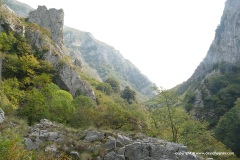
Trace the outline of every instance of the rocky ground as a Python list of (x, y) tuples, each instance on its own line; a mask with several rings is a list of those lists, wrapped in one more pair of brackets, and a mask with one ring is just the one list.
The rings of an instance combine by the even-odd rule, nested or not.
[[(33, 126), (27, 128), (26, 131), (20, 131), (23, 133), (24, 141), (26, 149), (31, 150), (42, 150), (45, 152), (49, 152), (53, 153), (56, 157), (63, 152), (71, 156), (75, 159), (83, 159), (82, 155), (85, 155), (85, 157), (90, 157), (97, 160), (199, 160), (200, 158), (193, 154), (188, 151), (187, 147), (181, 144), (174, 143), (159, 139), (155, 138), (148, 137), (140, 133), (129, 136), (124, 135), (115, 131), (98, 131), (94, 129), (90, 129), (82, 131), (67, 127), (61, 124), (54, 123), (46, 119), (42, 119), (41, 121)], [(13, 127), (19, 127), (20, 124), (5, 119), (4, 113), (0, 108), (0, 123), (1, 127), (6, 129)]]

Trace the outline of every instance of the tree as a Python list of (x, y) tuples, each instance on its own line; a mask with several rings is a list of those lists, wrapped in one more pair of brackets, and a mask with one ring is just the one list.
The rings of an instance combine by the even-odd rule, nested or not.
[(21, 106), (18, 110), (18, 115), (22, 117), (27, 118), (29, 125), (31, 125), (35, 122), (39, 122), (42, 118), (49, 118), (45, 116), (47, 112), (45, 102), (45, 98), (42, 93), (41, 93), (36, 89), (34, 87), (34, 89), (27, 92), (21, 100)]
[(89, 108), (95, 106), (95, 105), (94, 101), (90, 98), (86, 96), (81, 95), (77, 96), (73, 101), (73, 104), (75, 108)]
[(20, 90), (20, 88), (18, 80), (15, 78), (11, 78), (13, 79), (7, 79), (3, 81), (0, 85), (1, 85), (1, 88), (4, 94), (2, 98), (3, 98), (2, 102), (6, 101), (4, 102), (9, 104), (8, 107), (11, 107), (6, 110), (13, 110), (18, 108), (19, 106), (19, 102), (22, 97), (23, 97), (24, 93), (24, 91)]
[(239, 156), (240, 156), (240, 144), (239, 146), (240, 137), (239, 132), (240, 134), (240, 100), (239, 97), (235, 103), (235, 106), (221, 118), (215, 129), (215, 134), (217, 139), (221, 141), (228, 147), (233, 150), (236, 155)]
[(107, 83), (99, 83), (96, 88), (96, 89), (101, 91), (107, 94), (108, 95), (110, 95), (113, 91), (111, 85)]
[(164, 120), (166, 120), (168, 121), (171, 128), (172, 137), (172, 141), (174, 142), (178, 142), (178, 134), (180, 126), (178, 118), (179, 114), (177, 113), (180, 111), (176, 106), (176, 105), (179, 101), (177, 94), (170, 90), (166, 90), (161, 88), (161, 90), (158, 90), (158, 101), (162, 109), (162, 110), (165, 114)]
[(4, 32), (3, 31), (0, 35), (0, 50), (4, 52), (8, 52), (8, 51), (12, 50), (15, 45), (14, 45), (17, 41), (17, 40), (14, 36), (12, 32), (11, 32), (8, 34)]
[(126, 100), (127, 100), (128, 103), (132, 103), (132, 100), (133, 102), (136, 98), (135, 95), (136, 97), (136, 92), (133, 90), (129, 88), (131, 87), (127, 86), (126, 86), (121, 95), (122, 98)]
[(68, 122), (68, 119), (72, 114), (75, 110), (75, 109), (72, 102), (73, 100), (73, 99), (72, 95), (68, 92), (60, 89), (57, 85), (51, 83), (47, 85), (41, 90), (41, 92), (45, 98), (45, 104), (47, 108), (48, 114), (48, 118), (51, 120), (56, 121), (61, 123), (65, 123)]
[(110, 85), (115, 93), (121, 92), (120, 91), (120, 86), (118, 81), (113, 78), (109, 78), (105, 80), (105, 83), (111, 84)]

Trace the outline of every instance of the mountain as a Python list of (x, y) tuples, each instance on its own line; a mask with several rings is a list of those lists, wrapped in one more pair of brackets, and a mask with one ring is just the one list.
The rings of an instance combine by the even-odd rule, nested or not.
[(132, 88), (140, 93), (145, 96), (150, 97), (154, 95), (151, 87), (155, 86), (146, 76), (141, 73), (139, 69), (134, 66), (130, 61), (125, 59), (120, 53), (119, 51), (108, 45), (100, 41), (95, 39), (90, 33), (84, 32), (74, 29), (65, 26), (64, 31), (64, 43), (67, 48), (70, 49), (70, 56), (74, 57), (80, 60), (83, 64), (87, 64), (91, 69), (95, 71), (96, 75), (95, 76), (99, 77), (103, 81), (110, 77), (117, 78), (123, 88), (126, 85), (133, 87)]
[[(146, 96), (149, 98), (155, 95), (151, 88), (156, 85), (145, 76), (141, 72), (141, 71), (128, 60), (123, 57), (119, 51), (108, 45), (94, 38), (91, 33), (85, 32), (65, 26), (64, 27), (63, 32), (65, 52), (64, 53), (71, 56), (74, 59), (81, 61), (83, 69), (82, 71), (89, 76), (98, 80), (104, 81), (108, 78), (114, 78), (118, 80), (122, 88), (129, 86), (134, 89), (137, 93), (139, 100), (144, 100)], [(12, 10), (20, 16), (27, 17), (29, 12), (32, 11), (32, 8), (24, 4), (14, 0), (4, 0), (4, 3), (8, 5)]]
[[(180, 94), (182, 94), (188, 90), (188, 93), (192, 92), (194, 96), (188, 98), (189, 102), (188, 110), (194, 108), (200, 111), (196, 112), (197, 118), (212, 118), (214, 117), (218, 119), (220, 115), (221, 116), (228, 110), (232, 107), (234, 102), (238, 96), (240, 96), (238, 92), (232, 90), (233, 93), (225, 93), (223, 89), (230, 91), (230, 87), (236, 83), (235, 89), (237, 89), (239, 84), (238, 77), (239, 73), (240, 51), (240, 17), (238, 13), (240, 6), (240, 2), (237, 0), (227, 0), (220, 24), (216, 30), (215, 37), (209, 49), (205, 58), (199, 65), (191, 77), (184, 83), (177, 87)], [(209, 108), (208, 102), (205, 100), (213, 101), (208, 99), (220, 91), (224, 92), (225, 96), (230, 96), (233, 102), (216, 117), (214, 112), (217, 110), (217, 106)], [(199, 112), (207, 112), (208, 116), (204, 113)], [(194, 103), (190, 104), (190, 101)]]
[[(180, 106), (173, 106), (179, 101), (179, 97), (171, 91), (163, 91), (157, 96), (159, 108), (148, 109), (136, 99), (136, 92), (129, 87), (121, 88), (117, 76), (124, 73), (138, 77), (138, 73), (132, 74), (130, 70), (139, 71), (126, 60), (113, 48), (93, 38), (90, 33), (80, 32), (68, 27), (67, 38), (71, 49), (63, 45), (63, 21), (64, 17), (63, 10), (48, 9), (44, 6), (40, 6), (31, 12), (27, 18), (19, 18), (6, 4), (0, 4), (0, 67), (1, 71), (0, 94), (0, 151), (1, 159), (26, 159), (26, 157), (36, 159), (97, 159), (101, 160), (128, 159), (136, 160), (141, 159), (180, 159), (197, 160), (202, 159), (187, 149), (201, 153), (215, 153), (215, 151), (230, 152), (224, 145), (213, 137), (211, 132), (206, 130), (206, 125), (196, 120)], [(99, 74), (93, 63), (92, 58), (100, 69), (102, 65), (98, 61), (104, 62), (109, 68), (103, 68)], [(114, 78), (109, 78), (102, 82), (101, 76), (105, 77), (108, 70)], [(200, 155), (206, 158), (211, 157), (218, 159), (227, 159), (216, 155)], [(228, 159), (236, 159), (235, 155), (226, 155)], [(122, 71), (117, 67), (124, 64)], [(236, 113), (234, 109), (228, 114)], [(220, 124), (219, 134), (223, 128)], [(87, 73), (91, 73), (93, 77), (89, 77)], [(112, 70), (120, 70), (116, 73)], [(114, 63), (118, 65), (109, 66)]]
[[(239, 12), (240, 8), (240, 0), (228, 0), (225, 2), (225, 6), (220, 23), (216, 30), (214, 39), (211, 44), (206, 56), (189, 79), (182, 84), (176, 87), (179, 93), (184, 96), (185, 109), (199, 120), (206, 120), (209, 124), (209, 128), (213, 130), (216, 137), (234, 151), (240, 157), (239, 146), (236, 139), (240, 139), (239, 134), (235, 131), (239, 128), (238, 117), (232, 114), (233, 113), (237, 114), (239, 109), (238, 100), (240, 97), (240, 16)], [(231, 121), (234, 124), (225, 123), (229, 121), (229, 117), (234, 117), (235, 120)]]

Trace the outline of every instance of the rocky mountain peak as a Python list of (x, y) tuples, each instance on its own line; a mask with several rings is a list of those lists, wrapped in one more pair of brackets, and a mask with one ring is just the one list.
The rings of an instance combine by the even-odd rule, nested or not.
[(51, 33), (51, 37), (62, 49), (63, 43), (63, 33), (64, 15), (64, 11), (61, 9), (57, 10), (52, 8), (48, 10), (46, 6), (37, 6), (39, 7), (35, 10), (30, 12), (28, 17), (28, 21), (34, 23), (36, 23), (45, 28), (49, 29)]
[(223, 63), (232, 64), (236, 64), (240, 59), (240, 5), (240, 1), (236, 0), (227, 0), (225, 4), (225, 8), (222, 16), (221, 19), (220, 25), (218, 26), (216, 30), (215, 37), (210, 47), (206, 56), (203, 61), (198, 67), (193, 75), (193, 78), (197, 79), (198, 78), (203, 78), (209, 70), (212, 70), (213, 66), (216, 65)]

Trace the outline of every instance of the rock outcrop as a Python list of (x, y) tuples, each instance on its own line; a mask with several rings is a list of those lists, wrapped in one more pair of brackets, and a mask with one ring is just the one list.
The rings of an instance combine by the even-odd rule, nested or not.
[(51, 43), (47, 39), (47, 37), (43, 37), (42, 33), (37, 31), (28, 30), (26, 33), (26, 37), (29, 39), (29, 43), (43, 53), (43, 58), (53, 64), (57, 71), (57, 76), (55, 80), (56, 84), (57, 84), (63, 89), (68, 91), (74, 96), (81, 94), (84, 95), (89, 96), (91, 99), (96, 100), (95, 95), (93, 90), (91, 86), (85, 81), (80, 77), (76, 67), (70, 60), (68, 61), (64, 54), (62, 49), (58, 47), (58, 46)]
[[(57, 10), (53, 9), (47, 10), (46, 7), (39, 7), (38, 10), (31, 12), (31, 16), (29, 17), (29, 21), (37, 21), (37, 18), (40, 18), (39, 24), (44, 26), (40, 27), (48, 27), (51, 29), (52, 35), (53, 40), (57, 41), (59, 43), (53, 43), (53, 42), (46, 33), (43, 33), (41, 28), (32, 26), (31, 25), (26, 27), (22, 22), (19, 17), (16, 16), (14, 12), (13, 12), (5, 5), (0, 5), (1, 14), (2, 18), (0, 20), (0, 31), (4, 30), (3, 26), (6, 26), (13, 31), (24, 36), (32, 47), (34, 49), (41, 53), (41, 57), (48, 61), (53, 65), (57, 72), (56, 81), (60, 88), (68, 91), (74, 96), (81, 94), (89, 97), (94, 100), (96, 100), (94, 92), (90, 85), (79, 76), (79, 72), (81, 69), (81, 64), (78, 62), (72, 60), (64, 54), (62, 47), (63, 43), (62, 35), (63, 36), (62, 30), (63, 26), (63, 10)], [(52, 14), (51, 16), (48, 14)], [(1, 62), (0, 67), (1, 69)]]
[[(239, 74), (240, 50), (240, 0), (228, 0), (225, 2), (225, 6), (221, 20), (221, 21), (215, 32), (215, 37), (210, 46), (206, 56), (189, 79), (178, 87), (179, 94), (190, 93), (194, 96), (187, 97), (188, 101), (188, 107), (192, 112), (195, 117), (199, 119), (205, 119), (212, 121), (216, 121), (213, 123), (215, 126), (221, 115), (222, 116), (233, 106), (236, 99), (232, 97), (238, 97), (237, 92), (231, 90), (226, 86), (234, 86), (235, 89), (239, 84), (239, 82), (233, 82), (233, 76)], [(228, 74), (226, 80), (222, 80), (228, 85), (214, 81), (214, 77), (219, 77), (224, 76)], [(231, 95), (231, 98), (225, 98), (233, 102), (228, 102), (228, 104), (224, 104), (223, 98), (228, 97), (226, 96)], [(220, 112), (216, 110), (223, 110)], [(191, 105), (191, 103), (195, 105)]]
[(7, 5), (3, 4), (1, 5), (0, 6), (1, 17), (0, 22), (0, 32), (4, 31), (4, 27), (8, 27), (9, 28), (15, 32), (17, 32), (19, 34), (24, 35), (25, 33), (25, 27), (22, 23), (22, 22), (19, 17), (17, 17), (13, 10), (8, 7)]
[(5, 119), (4, 112), (0, 107), (0, 124), (4, 122)]
[(192, 77), (192, 78), (196, 79), (204, 77), (208, 72), (208, 71), (212, 69), (214, 65), (221, 64), (221, 63), (234, 64), (238, 63), (240, 60), (240, 6), (240, 1), (236, 0), (227, 0), (225, 3), (225, 7), (221, 20), (220, 25), (218, 26), (216, 30), (215, 37), (210, 47), (206, 56), (203, 61), (198, 67), (194, 73)]
[[(228, 0), (225, 2), (225, 6), (221, 20), (221, 21), (215, 32), (215, 37), (210, 46), (206, 56), (196, 69), (192, 76), (186, 82), (181, 85), (178, 90), (183, 93), (191, 86), (197, 90), (196, 86), (204, 86), (204, 81), (219, 73), (221, 65), (229, 66), (234, 65), (238, 65), (240, 61), (240, 5), (240, 1), (236, 0)], [(200, 88), (207, 87), (205, 86)]]
[[(76, 133), (72, 132), (68, 132), (65, 130), (63, 125), (53, 123), (46, 119), (42, 119), (39, 124), (36, 124), (32, 127), (30, 129), (25, 139), (25, 144), (27, 149), (32, 150), (36, 149), (40, 149), (40, 146), (45, 146), (45, 151), (50, 151), (56, 154), (60, 151), (64, 151), (68, 153), (75, 158), (80, 158), (80, 152), (87, 152), (96, 154), (98, 160), (160, 160), (158, 159), (165, 160), (175, 159), (182, 160), (199, 160), (201, 159), (192, 153), (188, 152), (187, 147), (181, 144), (174, 143), (162, 140), (155, 138), (147, 137), (135, 139), (123, 135), (97, 131), (95, 130), (88, 130), (81, 132)], [(97, 153), (98, 150), (102, 152)]]
[(37, 23), (42, 27), (46, 27), (51, 30), (52, 35), (52, 39), (57, 43), (55, 44), (51, 43), (46, 36), (44, 37), (41, 32), (37, 31), (27, 30), (26, 37), (30, 40), (29, 43), (40, 51), (42, 52), (43, 56), (47, 61), (51, 62), (56, 69), (58, 73), (58, 75), (55, 81), (61, 88), (66, 90), (70, 92), (74, 96), (81, 94), (88, 96), (95, 101), (95, 95), (93, 90), (90, 85), (79, 76), (78, 70), (81, 70), (79, 63), (76, 65), (70, 59), (66, 57), (62, 48), (63, 42), (63, 31), (62, 33), (63, 25), (63, 11), (54, 9), (47, 10), (45, 6), (39, 6), (37, 10), (30, 13), (29, 17), (29, 21)]
[(37, 9), (30, 12), (28, 17), (28, 21), (30, 22), (39, 24), (42, 27), (49, 29), (51, 33), (51, 37), (55, 42), (57, 44), (62, 48), (63, 46), (63, 31), (64, 17), (64, 13), (62, 9), (56, 10), (58, 9), (49, 9), (49, 10), (44, 6), (38, 6), (38, 8)]

